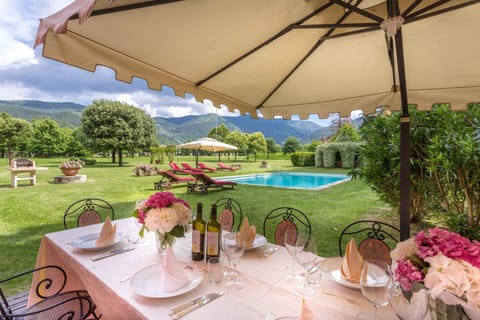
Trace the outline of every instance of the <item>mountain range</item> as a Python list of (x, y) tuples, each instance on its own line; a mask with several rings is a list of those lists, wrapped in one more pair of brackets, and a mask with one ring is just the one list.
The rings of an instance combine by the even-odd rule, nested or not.
[[(290, 120), (276, 119), (272, 120), (262, 119), (254, 119), (248, 116), (224, 117), (213, 114), (205, 114), (171, 118), (152, 117), (156, 124), (159, 142), (163, 144), (179, 144), (207, 136), (208, 132), (217, 125), (224, 124), (230, 131), (237, 130), (244, 133), (262, 132), (265, 138), (273, 138), (277, 144), (282, 144), (290, 136), (295, 137), (303, 143), (320, 140), (335, 133), (337, 128), (333, 125), (326, 127), (310, 120)], [(87, 106), (70, 102), (50, 102), (34, 100), (0, 100), (0, 112), (5, 112), (13, 117), (20, 118), (30, 121), (40, 118), (51, 118), (58, 122), (60, 126), (69, 127), (80, 126), (82, 110)], [(353, 119), (352, 124), (357, 125)]]

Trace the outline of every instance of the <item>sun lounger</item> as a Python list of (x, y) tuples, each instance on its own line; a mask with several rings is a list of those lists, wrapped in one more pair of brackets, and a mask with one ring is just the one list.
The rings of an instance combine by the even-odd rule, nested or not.
[(187, 187), (187, 193), (194, 193), (207, 194), (210, 189), (223, 189), (226, 187), (233, 189), (237, 184), (236, 182), (212, 179), (211, 177), (206, 174), (202, 172), (192, 172), (191, 175), (196, 179), (195, 183), (191, 184)]
[(173, 173), (180, 173), (187, 174), (189, 175), (192, 171), (193, 170), (188, 170), (180, 168), (176, 163), (172, 162), (170, 163), (169, 164), (170, 168), (171, 168)]
[(217, 170), (216, 168), (206, 166), (204, 163), (200, 162), (198, 162), (198, 164), (199, 168), (203, 171), (209, 171), (213, 172)]
[(184, 170), (189, 170), (193, 172), (201, 172), (202, 170), (198, 168), (195, 168), (191, 166), (187, 163), (181, 163), (182, 166)]
[(234, 171), (241, 168), (241, 166), (240, 165), (236, 165), (228, 166), (225, 164), (221, 162), (217, 162), (218, 168), (220, 170), (225, 170)]
[(154, 190), (170, 189), (172, 185), (172, 184), (176, 184), (186, 182), (186, 183), (193, 182), (197, 179), (190, 177), (181, 177), (168, 170), (157, 170), (157, 173), (161, 175), (162, 179), (158, 182), (154, 183)]

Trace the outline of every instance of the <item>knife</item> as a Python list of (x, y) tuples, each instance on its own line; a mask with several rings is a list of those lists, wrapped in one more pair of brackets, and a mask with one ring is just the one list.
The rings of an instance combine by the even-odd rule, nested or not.
[(169, 314), (174, 320), (179, 319), (189, 313), (195, 310), (200, 307), (205, 305), (223, 295), (225, 293), (223, 292), (220, 292), (216, 293), (211, 293), (203, 296), (199, 298), (193, 300), (187, 303), (175, 308), (170, 310)]
[(109, 252), (104, 253), (93, 257), (90, 259), (93, 261), (101, 260), (102, 259), (115, 255), (130, 251), (136, 248), (134, 247), (126, 247), (124, 248), (116, 249)]

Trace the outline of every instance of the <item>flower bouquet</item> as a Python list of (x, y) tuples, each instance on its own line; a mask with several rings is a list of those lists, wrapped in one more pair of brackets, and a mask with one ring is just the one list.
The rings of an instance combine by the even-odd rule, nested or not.
[(172, 245), (176, 237), (184, 237), (185, 232), (191, 219), (191, 209), (189, 204), (182, 199), (176, 198), (174, 194), (170, 192), (157, 192), (149, 197), (148, 199), (137, 203), (134, 215), (142, 226), (139, 232), (140, 237), (144, 237), (144, 231), (155, 231), (157, 238), (160, 252), (164, 251), (167, 244)]
[(480, 243), (476, 241), (471, 241), (455, 233), (437, 227), (426, 231), (421, 231), (415, 237), (399, 243), (391, 253), (393, 264), (394, 277), (407, 297), (420, 288), (425, 287), (429, 290), (431, 297), (435, 299), (441, 299), (446, 305), (461, 305), (468, 316), (472, 319), (480, 319)]

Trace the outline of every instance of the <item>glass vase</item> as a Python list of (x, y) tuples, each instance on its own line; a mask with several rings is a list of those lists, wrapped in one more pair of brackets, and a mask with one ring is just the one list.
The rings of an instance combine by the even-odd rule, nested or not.
[(155, 233), (156, 242), (158, 253), (163, 257), (166, 253), (166, 246), (169, 245), (171, 246), (169, 247), (173, 247), (174, 243), (175, 243), (176, 237), (169, 233), (163, 233), (157, 230)]
[(444, 303), (442, 299), (432, 299), (430, 302), (430, 316), (432, 320), (471, 320), (466, 314), (463, 309), (462, 305), (451, 305)]

